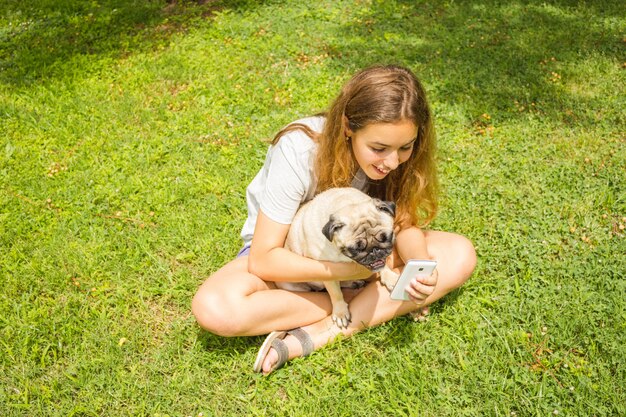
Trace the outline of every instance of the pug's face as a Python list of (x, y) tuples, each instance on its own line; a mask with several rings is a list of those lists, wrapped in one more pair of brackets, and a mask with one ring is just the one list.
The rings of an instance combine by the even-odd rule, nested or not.
[(387, 202), (375, 199), (366, 202), (349, 205), (333, 213), (324, 227), (322, 231), (326, 238), (334, 244), (341, 253), (374, 272), (381, 270), (385, 265), (385, 260), (392, 252), (394, 241), (394, 226), (395, 206), (394, 202)]

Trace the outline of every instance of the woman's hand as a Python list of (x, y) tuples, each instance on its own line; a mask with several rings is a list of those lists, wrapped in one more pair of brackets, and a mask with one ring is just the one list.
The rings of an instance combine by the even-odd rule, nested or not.
[(413, 279), (407, 287), (406, 291), (408, 294), (411, 301), (418, 305), (422, 305), (426, 299), (433, 293), (438, 280), (438, 272), (436, 268), (430, 276), (419, 276)]

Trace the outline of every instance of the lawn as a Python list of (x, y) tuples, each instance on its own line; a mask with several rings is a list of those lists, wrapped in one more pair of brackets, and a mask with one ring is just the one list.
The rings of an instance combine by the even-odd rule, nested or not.
[[(548, 416), (626, 416), (626, 62), (626, 18), (621, 1), (328, 1), (260, 1), (0, 0), (0, 415), (5, 416)], [(335, 343), (264, 378), (251, 370), (262, 337), (224, 339), (201, 331), (190, 312), (190, 300), (200, 283), (237, 253), (239, 230), (245, 218), (245, 188), (263, 162), (268, 139), (289, 121), (324, 110), (345, 80), (357, 70), (373, 63), (396, 63), (412, 67), (426, 86), (436, 119), (442, 187), (441, 212), (431, 228), (466, 234), (476, 245), (480, 262), (470, 282), (434, 305), (429, 320), (420, 324), (403, 317)]]

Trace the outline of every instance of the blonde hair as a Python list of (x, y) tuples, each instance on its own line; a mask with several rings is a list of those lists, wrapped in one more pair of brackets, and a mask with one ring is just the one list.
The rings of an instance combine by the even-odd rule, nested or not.
[(299, 123), (291, 124), (277, 134), (272, 143), (277, 142), (283, 134), (293, 130), (302, 130), (319, 144), (314, 167), (317, 178), (317, 192), (336, 187), (349, 187), (359, 167), (352, 154), (351, 141), (346, 140), (345, 133), (347, 126), (353, 133), (374, 123), (396, 123), (403, 120), (411, 120), (417, 128), (417, 139), (409, 159), (387, 175), (380, 183), (379, 194), (374, 196), (396, 203), (396, 226), (402, 229), (412, 226), (424, 227), (436, 217), (438, 206), (437, 201), (438, 185), (435, 159), (436, 141), (432, 117), (424, 89), (415, 75), (407, 67), (391, 66), (372, 66), (359, 72), (348, 81), (325, 115), (326, 120), (324, 129), (320, 134)]

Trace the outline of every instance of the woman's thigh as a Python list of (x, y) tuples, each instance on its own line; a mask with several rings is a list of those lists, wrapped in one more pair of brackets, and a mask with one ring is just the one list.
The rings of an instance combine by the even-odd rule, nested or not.
[(236, 336), (264, 334), (277, 329), (288, 329), (311, 323), (327, 316), (331, 309), (330, 300), (327, 293), (305, 292), (294, 292), (277, 289), (274, 283), (265, 281), (247, 271), (247, 257), (240, 257), (230, 262), (216, 272), (201, 285), (192, 302), (192, 311), (201, 327), (211, 332), (225, 336)]
[(201, 286), (198, 292), (216, 292), (222, 295), (229, 295), (235, 297), (241, 297), (249, 295), (257, 291), (261, 291), (276, 288), (272, 282), (265, 281), (255, 275), (248, 272), (248, 256), (242, 256), (231, 261), (225, 265), (209, 277)]
[(218, 324), (228, 318), (237, 315), (236, 311), (245, 308), (245, 299), (253, 293), (275, 288), (272, 282), (267, 282), (248, 272), (247, 267), (247, 256), (234, 259), (222, 267), (203, 282), (197, 291), (192, 301), (192, 311), (198, 322), (203, 328), (217, 332), (216, 328), (221, 326)]

